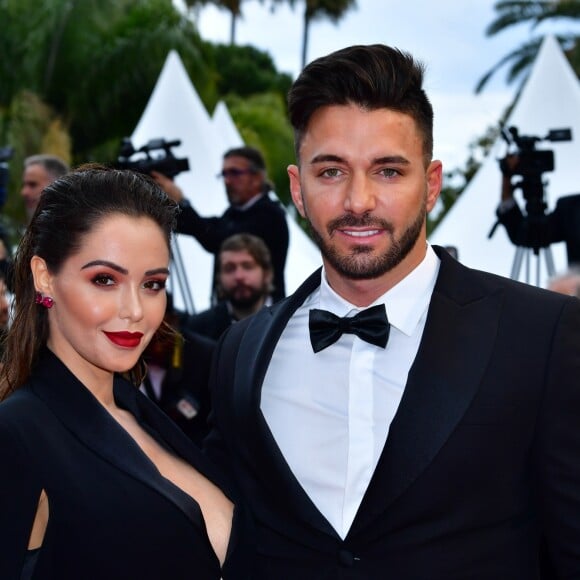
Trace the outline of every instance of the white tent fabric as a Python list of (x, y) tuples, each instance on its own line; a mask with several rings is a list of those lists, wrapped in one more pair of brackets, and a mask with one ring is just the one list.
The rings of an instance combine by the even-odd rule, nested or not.
[(212, 117), (212, 121), (216, 129), (224, 142), (228, 144), (228, 147), (234, 147), (243, 146), (244, 142), (236, 127), (225, 102), (219, 101), (215, 108)]
[[(580, 192), (580, 84), (554, 37), (548, 35), (544, 40), (530, 75), (505, 126), (518, 128), (520, 136), (536, 136), (543, 139), (551, 129), (572, 128), (572, 141), (566, 142), (541, 141), (536, 148), (554, 150), (555, 172), (544, 173), (546, 210), (551, 213), (557, 199), (562, 196)], [(500, 198), (501, 176), (498, 160), (506, 154), (506, 143), (500, 139), (473, 179), (430, 237), (430, 243), (457, 246), (460, 261), (468, 266), (510, 277), (516, 250), (509, 240), (503, 226), (498, 226), (492, 238), (488, 240), (488, 234), (495, 220), (495, 211)], [(538, 259), (529, 250), (519, 273), (519, 280), (545, 287), (548, 277), (545, 255), (542, 249)], [(567, 265), (564, 242), (550, 246), (556, 272), (564, 271)], [(514, 195), (523, 209), (526, 205), (520, 190)], [(529, 271), (525, 266), (529, 259)]]
[[(286, 290), (288, 294), (297, 288), (311, 272), (321, 265), (320, 253), (312, 241), (301, 228), (289, 212), (286, 217), (289, 231), (289, 246), (285, 271), (286, 285)], [(235, 147), (244, 143), (233, 121), (225, 103), (219, 102), (214, 111), (212, 119), (229, 147)]]
[[(175, 180), (192, 204), (203, 216), (222, 215), (228, 204), (222, 182), (217, 178), (222, 162), (222, 155), (228, 148), (240, 145), (242, 141), (226, 109), (212, 119), (200, 99), (177, 52), (170, 51), (145, 110), (132, 135), (132, 141), (135, 148), (139, 148), (151, 139), (164, 137), (167, 141), (180, 140), (182, 144), (172, 150), (177, 157), (189, 159), (190, 171), (180, 173)], [(192, 236), (178, 235), (176, 241), (176, 250), (172, 273), (171, 289), (174, 295), (174, 303), (177, 308), (188, 308), (187, 294), (192, 298), (194, 311), (202, 311), (210, 306), (210, 294), (213, 263), (213, 255), (205, 251)], [(286, 270), (286, 292), (292, 292), (302, 280), (320, 264), (320, 258), (314, 245), (292, 219), (290, 231), (290, 244)], [(180, 284), (178, 273), (184, 274)]]

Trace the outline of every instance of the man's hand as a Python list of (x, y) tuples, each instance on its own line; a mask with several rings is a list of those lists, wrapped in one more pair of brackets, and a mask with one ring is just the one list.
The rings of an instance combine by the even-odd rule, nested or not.
[(163, 174), (156, 171), (151, 171), (151, 176), (158, 185), (165, 191), (169, 198), (173, 199), (176, 203), (180, 203), (184, 199), (184, 195), (181, 189), (177, 186), (173, 180)]

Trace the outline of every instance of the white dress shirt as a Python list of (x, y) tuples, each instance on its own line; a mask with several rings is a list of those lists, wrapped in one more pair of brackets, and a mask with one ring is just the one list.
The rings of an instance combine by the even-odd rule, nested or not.
[(262, 391), (261, 408), (270, 429), (291, 470), (309, 497), (342, 538), (347, 535), (371, 479), (384, 446), (391, 423), (402, 397), (410, 368), (417, 353), (439, 267), (439, 260), (429, 245), (426, 257), (408, 276), (371, 305), (384, 304), (391, 327), (386, 349), (367, 343), (353, 334), (344, 334), (337, 342), (316, 354), (312, 351), (308, 326), (309, 310), (313, 308), (325, 309), (339, 316), (351, 316), (363, 309), (354, 306), (343, 299), (330, 288), (323, 270), (321, 286), (298, 308), (280, 337), (265, 377)]

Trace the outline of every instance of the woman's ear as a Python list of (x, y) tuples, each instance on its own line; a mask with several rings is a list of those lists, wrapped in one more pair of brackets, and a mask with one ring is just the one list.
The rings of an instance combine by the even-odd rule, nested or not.
[(43, 294), (52, 295), (52, 276), (51, 276), (46, 263), (44, 259), (36, 255), (31, 258), (30, 265), (36, 291), (37, 291)]

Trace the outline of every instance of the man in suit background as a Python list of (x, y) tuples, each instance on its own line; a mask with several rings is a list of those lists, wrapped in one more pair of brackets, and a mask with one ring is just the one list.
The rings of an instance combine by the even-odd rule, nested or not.
[[(262, 239), (270, 251), (273, 267), (273, 299), (278, 300), (285, 296), (285, 281), (284, 274), (289, 242), (289, 235), (285, 210), (281, 204), (270, 196), (271, 185), (267, 177), (265, 161), (260, 151), (250, 146), (244, 146), (230, 149), (224, 153), (221, 173), (230, 206), (221, 216), (203, 217), (193, 208), (179, 187), (169, 178), (157, 172), (152, 172), (152, 176), (171, 198), (179, 204), (182, 210), (178, 217), (176, 232), (193, 236), (204, 248), (216, 256), (214, 276), (217, 272), (217, 256), (221, 243), (230, 236), (239, 233), (249, 233)], [(215, 303), (214, 287), (211, 295)]]
[(313, 61), (302, 72), (289, 92), (289, 114), (295, 133), (297, 164), (288, 168), (292, 198), (299, 212), (308, 220), (323, 257), (323, 268), (315, 273), (291, 296), (230, 327), (218, 344), (211, 384), (214, 428), (206, 441), (207, 453), (232, 470), (249, 503), (256, 522), (257, 564), (262, 579), (315, 580), (392, 578), (398, 580), (529, 580), (540, 576), (540, 542), (544, 540), (557, 577), (580, 577), (580, 301), (466, 267), (426, 240), (426, 216), (437, 201), (442, 182), (442, 163), (432, 159), (433, 110), (422, 86), (424, 69), (410, 55), (383, 45), (349, 47)]
[(153, 401), (197, 444), (201, 444), (208, 431), (207, 420), (211, 405), (208, 385), (212, 358), (215, 347), (215, 341), (197, 333), (181, 327), (179, 312), (174, 308), (172, 296), (167, 292), (167, 304), (164, 321), (174, 332), (158, 332), (145, 350), (143, 355), (147, 365), (147, 373), (139, 389)]

